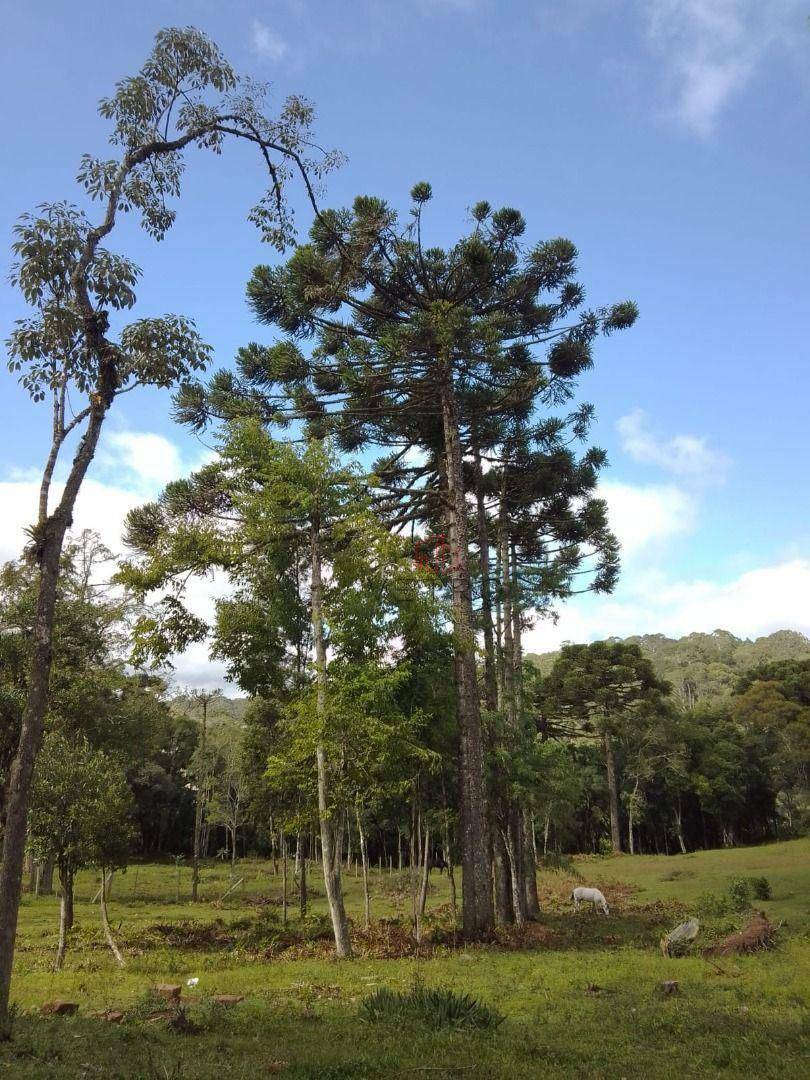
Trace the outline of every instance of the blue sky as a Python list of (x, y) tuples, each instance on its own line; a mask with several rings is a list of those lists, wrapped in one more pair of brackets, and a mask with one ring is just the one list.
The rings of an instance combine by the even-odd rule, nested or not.
[[(273, 83), (278, 95), (299, 92), (316, 102), (320, 140), (345, 152), (349, 161), (329, 180), (325, 203), (342, 204), (360, 192), (379, 194), (404, 209), (412, 182), (428, 178), (435, 189), (427, 224), (435, 243), (451, 242), (465, 226), (466, 208), (480, 199), (517, 206), (527, 215), (529, 240), (565, 234), (581, 249), (581, 277), (592, 304), (633, 297), (642, 311), (636, 327), (603, 343), (581, 395), (597, 405), (596, 441), (608, 449), (612, 465), (603, 488), (625, 548), (625, 575), (615, 597), (572, 602), (555, 628), (545, 623), (530, 638), (535, 647), (612, 633), (724, 628), (751, 635), (788, 625), (810, 632), (810, 530), (807, 511), (808, 287), (810, 145), (806, 136), (810, 97), (808, 12), (798, 0), (535, 0), (346, 0), (341, 4), (300, 0), (261, 3), (59, 4), (34, 2), (5, 10), (0, 78), (4, 91), (0, 319), (4, 335), (23, 310), (5, 282), (12, 223), (40, 201), (79, 197), (73, 179), (82, 152), (103, 153), (107, 132), (94, 107), (120, 76), (137, 71), (159, 26), (193, 24), (211, 34), (237, 69)], [(160, 246), (127, 225), (114, 241), (144, 269), (138, 312), (180, 311), (192, 316), (224, 364), (242, 343), (269, 333), (253, 325), (244, 303), (244, 284), (255, 264), (272, 258), (244, 217), (262, 187), (259, 165), (244, 149), (217, 159), (191, 156), (177, 225)], [(199, 460), (205, 449), (171, 424), (167, 395), (142, 393), (120, 403), (80, 508), (79, 522), (102, 528), (113, 544), (123, 510)], [(0, 557), (18, 551), (20, 526), (33, 516), (32, 479), (44, 456), (47, 420), (3, 370), (0, 403)], [(205, 657), (185, 660), (188, 679), (207, 679)]]

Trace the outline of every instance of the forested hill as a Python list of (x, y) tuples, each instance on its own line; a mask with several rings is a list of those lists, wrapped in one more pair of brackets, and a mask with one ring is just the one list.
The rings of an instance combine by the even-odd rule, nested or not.
[[(712, 633), (693, 633), (678, 639), (669, 638), (662, 634), (636, 635), (623, 640), (638, 644), (654, 665), (657, 674), (670, 682), (676, 695), (688, 706), (701, 699), (724, 694), (733, 689), (739, 676), (750, 669), (767, 662), (810, 658), (810, 638), (794, 630), (782, 630), (754, 640), (739, 638), (725, 630), (717, 630)], [(549, 670), (558, 653), (551, 652), (540, 654), (527, 654), (527, 659), (544, 671)]]

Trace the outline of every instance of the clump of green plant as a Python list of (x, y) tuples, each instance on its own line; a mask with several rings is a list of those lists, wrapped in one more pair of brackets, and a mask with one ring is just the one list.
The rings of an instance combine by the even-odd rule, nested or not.
[(733, 910), (738, 911), (743, 911), (751, 906), (752, 892), (750, 879), (739, 876), (730, 877), (727, 887), (727, 894), (729, 902)]
[(755, 876), (748, 879), (750, 883), (752, 893), (754, 898), (758, 900), (769, 900), (772, 896), (772, 888), (767, 878), (763, 876), (757, 877)]
[(505, 1018), (495, 1010), (468, 994), (462, 994), (450, 988), (443, 987), (435, 988), (427, 986), (417, 977), (408, 992), (393, 991), (389, 988), (380, 988), (361, 1003), (359, 1014), (361, 1020), (370, 1023), (386, 1022), (394, 1024), (415, 1023), (435, 1030), (447, 1027), (461, 1028), (492, 1029), (500, 1025)]
[(149, 990), (139, 996), (126, 1011), (126, 1021), (135, 1023), (142, 1022), (155, 1013), (169, 1010), (173, 1004), (153, 990)]
[(725, 896), (708, 891), (701, 894), (697, 901), (697, 910), (703, 917), (710, 918), (721, 918), (727, 914), (729, 910), (729, 899)]

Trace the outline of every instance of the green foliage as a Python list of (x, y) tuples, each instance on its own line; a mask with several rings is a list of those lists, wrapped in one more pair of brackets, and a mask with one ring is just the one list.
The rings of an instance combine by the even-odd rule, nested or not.
[(421, 1027), (436, 1029), (449, 1028), (480, 1029), (490, 1030), (498, 1027), (505, 1018), (495, 1010), (466, 993), (460, 993), (451, 988), (437, 988), (429, 987), (419, 980), (415, 980), (408, 992), (399, 992), (386, 988), (380, 988), (362, 1002), (359, 1012), (360, 1019), (368, 1023), (411, 1024)]
[(729, 912), (730, 904), (729, 897), (709, 891), (708, 891), (701, 894), (698, 898), (696, 904), (697, 911), (703, 916), (709, 918), (721, 918)]
[(73, 872), (90, 864), (111, 869), (126, 866), (133, 837), (133, 831), (129, 820), (132, 809), (132, 797), (120, 766), (101, 751), (94, 751), (83, 737), (68, 738), (56, 732), (47, 734), (37, 760), (29, 819), (29, 845), (34, 855), (43, 860), (53, 859), (62, 870)]
[(749, 878), (750, 885), (753, 898), (759, 900), (769, 900), (772, 896), (772, 888), (767, 878), (763, 876)]
[(726, 891), (732, 909), (739, 912), (747, 910), (750, 906), (752, 897), (751, 880), (747, 878), (739, 876), (734, 876), (729, 879)]

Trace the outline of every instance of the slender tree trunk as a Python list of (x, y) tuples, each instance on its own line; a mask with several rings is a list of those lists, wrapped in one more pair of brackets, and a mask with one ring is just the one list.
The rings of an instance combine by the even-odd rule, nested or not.
[[(316, 748), (319, 815), (324, 882), (333, 928), (337, 956), (342, 958), (352, 956), (344, 902), (340, 870), (340, 830), (335, 828), (334, 809), (330, 807), (330, 773), (323, 744)], [(320, 533), (319, 523), (316, 518), (311, 529), (311, 598), (313, 641), (316, 664), (317, 709), (319, 718), (323, 718), (326, 710), (326, 667), (327, 661), (322, 608), (323, 596)]]
[[(299, 914), (301, 919), (305, 918), (307, 914), (308, 896), (307, 873), (307, 859), (302, 857), (300, 865), (299, 884)], [(303, 849), (304, 842), (303, 835), (299, 833), (298, 841), (300, 849)]]
[(280, 833), (280, 839), (282, 870), (282, 903), (283, 925), (286, 927), (288, 920), (288, 872), (287, 841), (285, 831), (282, 829)]
[(676, 807), (675, 815), (676, 825), (676, 834), (682, 854), (686, 854), (687, 852), (683, 833), (682, 814), (681, 801), (679, 797)]
[(635, 855), (635, 838), (634, 834), (635, 814), (635, 810), (638, 796), (638, 792), (640, 781), (637, 776), (628, 804), (628, 848), (631, 855)]
[(54, 970), (61, 970), (67, 947), (67, 933), (72, 928), (74, 919), (73, 902), (73, 874), (70, 869), (60, 870), (60, 917), (58, 949), (54, 964)]
[(487, 837), (487, 813), (483, 739), (477, 678), (471, 584), (468, 558), (467, 517), (458, 413), (449, 370), (442, 386), (442, 408), (451, 541), (451, 572), (459, 741), (460, 833), (459, 838), (462, 866), (463, 925), (465, 937), (474, 938), (486, 933), (492, 928), (494, 919)]
[(493, 855), (493, 873), (495, 916), (498, 925), (511, 925), (514, 921), (514, 911), (512, 902), (511, 881), (508, 856), (500, 828), (493, 827), (492, 833)]
[(548, 847), (550, 827), (551, 813), (549, 808), (546, 814), (544, 823), (543, 852), (545, 857), (548, 853)]
[(538, 919), (540, 915), (540, 909), (537, 885), (537, 870), (533, 831), (533, 823), (531, 814), (528, 810), (523, 809), (523, 823), (524, 875), (526, 914), (529, 919), (534, 920)]
[(473, 441), (473, 458), (476, 493), (478, 541), (481, 583), (481, 615), (484, 646), (484, 677), (486, 708), (493, 713), (498, 708), (498, 692), (495, 647), (495, 635), (492, 611), (492, 595), (490, 575), (490, 559), (488, 527), (483, 486), (483, 474), (479, 444)]
[[(204, 814), (206, 795), (205, 780), (202, 776), (197, 778), (197, 784), (195, 800), (195, 818), (193, 844), (192, 869), (192, 902), (197, 903), (199, 898), (200, 860), (203, 848), (204, 820)], [(203, 773), (206, 767), (205, 761), (207, 730), (207, 699), (202, 697), (202, 722), (200, 748), (200, 766)], [(207, 849), (207, 838), (205, 844)]]
[(119, 967), (125, 967), (125, 961), (115, 941), (109, 921), (107, 905), (109, 883), (112, 877), (112, 871), (108, 874), (102, 869), (102, 881), (100, 893), (100, 911), (102, 926), (105, 938), (110, 948)]
[(508, 857), (513, 911), (515, 924), (521, 927), (526, 921), (526, 910), (524, 884), (522, 865), (522, 839), (521, 835), (519, 811), (513, 806), (510, 810), (507, 826), (503, 831), (503, 838)]
[(430, 857), (430, 830), (426, 828), (425, 833), (424, 856), (423, 860), (421, 885), (416, 920), (416, 937), (417, 943), (421, 943), (421, 929), (422, 919), (425, 913), (429, 879)]
[(369, 884), (367, 840), (360, 816), (359, 809), (356, 809), (356, 822), (362, 862), (364, 901), (364, 924), (367, 930), (370, 926), (370, 895)]
[(458, 912), (457, 907), (457, 893), (454, 868), (454, 855), (451, 844), (450, 822), (444, 778), (442, 773), (443, 826), (444, 857), (447, 864), (448, 878), (451, 894), (451, 903), (453, 915), (454, 933), (456, 924)]
[(612, 849), (614, 853), (622, 853), (622, 848), (620, 826), (618, 789), (612, 736), (608, 732), (604, 732), (604, 748), (608, 791)]

